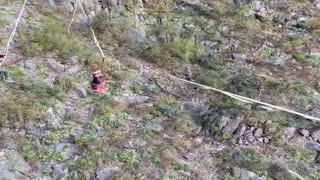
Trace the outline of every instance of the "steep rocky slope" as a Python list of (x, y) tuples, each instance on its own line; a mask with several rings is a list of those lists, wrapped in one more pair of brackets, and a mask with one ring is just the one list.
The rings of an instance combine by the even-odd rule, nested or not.
[[(69, 34), (67, 30), (76, 1), (49, 0), (29, 2), (11, 52), (9, 60), (4, 64), (17, 82), (13, 84), (1, 83), (0, 109), (0, 179), (286, 179), (320, 179), (320, 124), (296, 116), (251, 105), (168, 78), (170, 74), (280, 106), (284, 106), (301, 112), (320, 117), (318, 72), (320, 59), (320, 2), (316, 0), (304, 1), (292, 0), (286, 1), (278, 0), (216, 1), (148, 0), (144, 1), (122, 0), (81, 1), (90, 17), (85, 19), (79, 8)], [(22, 5), (20, 1), (0, 0), (0, 46), (2, 50), (17, 13)], [(96, 94), (89, 89), (91, 71), (102, 67), (106, 77), (114, 79), (107, 94)], [(101, 57), (93, 42), (87, 23), (92, 24), (104, 51), (108, 57), (103, 67)]]

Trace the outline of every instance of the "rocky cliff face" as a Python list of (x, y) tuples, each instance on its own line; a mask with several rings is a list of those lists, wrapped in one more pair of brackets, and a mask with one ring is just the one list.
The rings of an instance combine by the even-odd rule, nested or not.
[[(4, 64), (17, 82), (13, 84), (1, 84), (0, 107), (0, 179), (184, 179), (298, 179), (316, 179), (320, 177), (318, 167), (320, 160), (320, 124), (293, 115), (248, 104), (168, 78), (171, 74), (238, 94), (320, 117), (319, 82), (318, 84), (320, 26), (319, 1), (290, 1), (232, 0), (228, 1), (190, 0), (81, 0), (107, 58), (107, 64), (102, 65), (101, 56), (96, 48), (87, 25), (88, 21), (78, 8), (70, 33), (66, 32), (77, 1), (48, 0), (30, 2), (12, 47), (9, 61)], [(19, 1), (0, 1), (0, 31), (3, 38), (8, 34), (14, 18), (20, 7)], [(90, 89), (91, 71), (102, 68), (105, 78), (113, 79), (114, 83), (108, 84), (108, 93), (96, 94)], [(1, 48), (7, 42), (0, 40)]]

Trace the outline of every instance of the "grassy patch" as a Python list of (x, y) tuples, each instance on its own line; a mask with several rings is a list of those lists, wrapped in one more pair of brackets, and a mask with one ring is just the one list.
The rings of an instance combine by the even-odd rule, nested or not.
[(88, 148), (93, 144), (95, 139), (92, 135), (88, 134), (85, 134), (81, 136), (76, 139), (76, 145), (84, 149)]
[(173, 42), (169, 42), (162, 45), (161, 46), (157, 45), (149, 45), (145, 52), (145, 56), (146, 56), (153, 61), (152, 62), (159, 64), (161, 66), (165, 67), (169, 69), (173, 69), (177, 68), (181, 66), (181, 64), (193, 61), (202, 50), (203, 47), (201, 45), (195, 44), (192, 40), (188, 39), (180, 39), (180, 40)]
[(293, 36), (289, 37), (288, 41), (284, 44), (287, 49), (291, 50), (293, 49), (309, 43), (310, 43), (310, 38), (306, 36), (300, 35), (295, 35), (297, 36)]
[(304, 53), (297, 53), (293, 55), (294, 58), (299, 61), (304, 62), (316, 67), (319, 67), (320, 63), (320, 56), (318, 55), (308, 55)]
[(143, 134), (148, 137), (153, 135), (153, 133), (151, 129), (151, 122), (147, 120), (142, 120), (138, 125), (138, 127)]
[(268, 47), (264, 47), (262, 48), (261, 48), (257, 51), (255, 53), (256, 56), (260, 58), (269, 58), (274, 55), (275, 51), (273, 48)]
[(11, 74), (12, 78), (17, 79), (22, 79), (26, 74), (25, 70), (21, 67), (17, 65), (13, 65), (12, 66), (11, 65), (9, 69), (10, 73), (10, 76)]
[(191, 167), (186, 164), (182, 164), (178, 162), (174, 162), (173, 165), (175, 170), (183, 171), (187, 172), (191, 172), (192, 171)]
[(92, 150), (88, 152), (84, 155), (70, 162), (69, 165), (72, 170), (86, 170), (95, 169), (97, 165), (97, 161), (103, 157), (103, 153), (101, 150), (93, 149)]
[(47, 162), (53, 160), (59, 161), (60, 162), (64, 160), (64, 152), (62, 152), (54, 153), (46, 149), (42, 148), (36, 148), (30, 143), (25, 142), (22, 144), (20, 144), (19, 151), (24, 155), (28, 162), (33, 162), (36, 160), (42, 161), (43, 162)]
[(1, 116), (5, 118), (21, 119), (22, 118), (32, 119), (41, 117), (46, 110), (50, 107), (55, 107), (59, 100), (63, 100), (64, 96), (60, 91), (47, 85), (43, 82), (34, 82), (30, 80), (28, 81), (24, 81), (11, 85), (12, 91), (4, 94), (6, 96), (1, 96), (0, 99), (1, 102), (0, 107), (2, 110)]
[(129, 165), (133, 165), (139, 162), (139, 161), (138, 157), (134, 151), (129, 150), (125, 150), (118, 155), (120, 161), (127, 163)]
[(289, 154), (288, 153), (287, 158), (295, 160), (304, 162), (305, 163), (310, 163), (314, 161), (311, 157), (312, 156), (316, 155), (316, 152), (309, 150), (305, 149), (304, 147), (298, 146), (291, 146), (288, 148)]
[(70, 76), (58, 76), (55, 80), (54, 84), (58, 86), (63, 90), (67, 92), (68, 92), (73, 88), (75, 87), (75, 80), (76, 82), (75, 78), (74, 78)]
[(86, 61), (92, 58), (95, 58), (95, 54), (91, 51), (83, 44), (75, 40), (76, 39), (73, 34), (68, 34), (65, 30), (66, 24), (63, 20), (52, 12), (48, 12), (43, 19), (43, 23), (44, 22), (42, 26), (32, 31), (26, 29), (22, 29), (19, 35), (20, 42), (18, 43), (23, 53), (29, 56), (36, 56), (40, 53), (50, 52), (57, 52), (59, 59), (63, 64), (67, 63), (69, 58), (73, 56), (78, 56), (81, 61)]
[(37, 68), (36, 71), (39, 76), (43, 77), (47, 77), (48, 73), (48, 68), (47, 66), (43, 64), (44, 63), (40, 61), (36, 61)]

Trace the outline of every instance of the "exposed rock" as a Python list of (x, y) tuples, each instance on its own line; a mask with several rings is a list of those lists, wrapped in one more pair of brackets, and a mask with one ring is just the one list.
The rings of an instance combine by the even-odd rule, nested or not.
[(46, 115), (45, 120), (48, 124), (54, 125), (58, 125), (63, 121), (60, 117), (56, 116), (53, 110), (53, 108), (49, 108), (47, 111)]
[(58, 179), (62, 178), (66, 176), (68, 172), (67, 169), (65, 169), (63, 164), (57, 164), (52, 167), (53, 171), (52, 172), (52, 176), (54, 179)]
[(87, 92), (85, 88), (81, 87), (76, 87), (75, 90), (78, 95), (80, 98), (84, 98), (87, 97)]
[(320, 153), (318, 153), (317, 158), (316, 156), (315, 162), (320, 164)]
[(25, 124), (26, 133), (40, 136), (44, 134), (45, 128), (45, 124), (36, 124), (33, 122), (29, 121), (29, 122)]
[(203, 144), (203, 137), (195, 137), (197, 138), (193, 139), (193, 142), (194, 146), (198, 147), (201, 146), (202, 142)]
[(295, 179), (291, 173), (290, 173), (285, 165), (279, 162), (274, 162), (274, 164), (273, 162), (269, 168), (269, 172), (272, 172), (271, 176), (276, 179), (282, 179), (291, 180), (295, 180)]
[(0, 179), (3, 180), (12, 180), (17, 179), (14, 173), (13, 173), (9, 171), (1, 170), (0, 168)]
[(119, 168), (106, 167), (102, 169), (101, 169), (96, 172), (96, 178), (99, 180), (106, 180), (111, 178), (115, 172), (119, 171)]
[(319, 141), (320, 143), (320, 130), (315, 130), (317, 131), (314, 131), (311, 135), (314, 140), (315, 141)]
[(308, 130), (304, 129), (300, 130), (299, 133), (305, 137), (309, 137), (310, 136), (310, 132)]
[(288, 127), (284, 129), (284, 134), (287, 139), (291, 139), (293, 137), (296, 130), (297, 129), (292, 127)]
[(222, 117), (217, 119), (217, 123), (219, 128), (222, 129), (225, 127), (230, 120), (229, 118), (222, 116)]
[(267, 180), (267, 177), (263, 176), (261, 177), (253, 172), (243, 169), (242, 168), (234, 167), (233, 170), (233, 176), (237, 178), (237, 179), (244, 180)]
[(64, 149), (64, 155), (65, 159), (72, 159), (70, 158), (78, 152), (78, 149), (75, 147), (77, 146), (69, 145)]
[(31, 169), (31, 167), (26, 163), (24, 159), (20, 154), (16, 152), (13, 152), (8, 155), (8, 159), (7, 162), (10, 167), (10, 170), (16, 171), (20, 172), (25, 173), (29, 172)]
[(62, 104), (60, 107), (60, 116), (63, 117), (73, 114), (76, 112), (76, 108), (70, 103), (66, 103), (68, 104)]
[(236, 138), (237, 137), (241, 137), (244, 133), (246, 130), (246, 125), (245, 124), (241, 124), (238, 128), (236, 132), (235, 133)]
[(32, 60), (28, 60), (24, 62), (24, 68), (25, 68), (31, 72), (31, 73), (35, 73), (36, 71), (37, 66), (35, 62)]
[(304, 148), (315, 151), (320, 151), (320, 144), (312, 141), (308, 141), (310, 142), (306, 142), (304, 146), (306, 147)]
[(257, 138), (257, 142), (262, 143), (264, 142), (264, 138)]
[(151, 98), (148, 96), (133, 95), (132, 93), (128, 93), (126, 94), (125, 94), (121, 97), (116, 97), (115, 100), (125, 100), (126, 102), (130, 104), (133, 103), (142, 103), (148, 100), (149, 99)]
[(256, 129), (254, 132), (254, 136), (257, 137), (261, 137), (263, 134), (263, 130), (260, 128)]
[(164, 128), (161, 124), (157, 123), (152, 123), (151, 128), (153, 131), (159, 133), (164, 131)]
[(233, 120), (229, 120), (228, 124), (223, 128), (223, 130), (231, 134), (233, 134), (235, 132), (239, 125), (241, 121), (241, 118), (237, 117), (239, 118), (237, 118)]
[(266, 11), (265, 10), (265, 6), (263, 2), (264, 1), (257, 0), (255, 0), (251, 3), (253, 11), (260, 12), (262, 10)]
[(233, 59), (237, 61), (246, 62), (244, 61), (248, 58), (247, 57), (245, 54), (235, 53), (233, 54), (232, 55)]
[(49, 61), (48, 64), (49, 69), (50, 69), (55, 72), (57, 73), (61, 73), (63, 72), (65, 68), (64, 65), (61, 64), (54, 60), (55, 61)]

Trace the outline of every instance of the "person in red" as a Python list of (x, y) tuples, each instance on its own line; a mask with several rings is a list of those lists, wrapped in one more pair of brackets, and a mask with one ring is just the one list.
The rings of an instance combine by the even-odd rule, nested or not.
[[(0, 75), (1, 73), (4, 77), (4, 81), (11, 83), (15, 83), (14, 82), (10, 77), (8, 70), (4, 68), (0, 68)], [(5, 55), (1, 54), (0, 54), (0, 67), (3, 62), (5, 57)]]
[(95, 91), (104, 92), (106, 90), (105, 87), (105, 83), (102, 78), (102, 75), (101, 70), (98, 70), (94, 72), (93, 75), (93, 79), (91, 84), (91, 88)]

